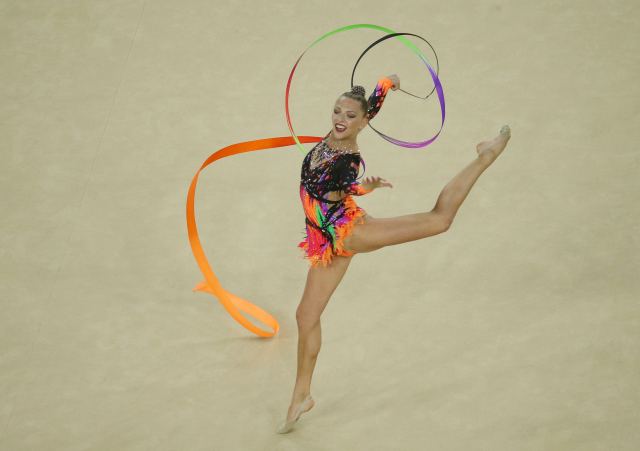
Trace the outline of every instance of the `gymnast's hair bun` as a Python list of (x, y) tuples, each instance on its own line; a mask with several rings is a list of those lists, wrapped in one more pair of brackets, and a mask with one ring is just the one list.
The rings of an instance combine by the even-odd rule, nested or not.
[(351, 93), (352, 93), (356, 95), (364, 97), (365, 95), (365, 91), (364, 87), (359, 85), (356, 85), (351, 88)]

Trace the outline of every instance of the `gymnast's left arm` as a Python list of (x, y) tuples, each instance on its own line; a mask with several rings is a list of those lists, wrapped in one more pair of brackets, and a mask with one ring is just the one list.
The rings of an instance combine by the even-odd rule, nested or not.
[(373, 176), (375, 177), (366, 177), (362, 183), (356, 182), (350, 184), (342, 191), (347, 195), (356, 195), (358, 196), (370, 193), (375, 189), (384, 186), (393, 188), (393, 185), (385, 179), (379, 177)]
[(348, 195), (353, 195), (360, 196), (371, 192), (378, 187), (387, 186), (392, 187), (391, 183), (380, 177), (366, 177), (361, 184), (357, 179), (361, 156), (349, 158), (346, 156), (343, 158), (339, 158), (334, 164), (333, 168), (336, 184), (341, 192), (341, 197)]

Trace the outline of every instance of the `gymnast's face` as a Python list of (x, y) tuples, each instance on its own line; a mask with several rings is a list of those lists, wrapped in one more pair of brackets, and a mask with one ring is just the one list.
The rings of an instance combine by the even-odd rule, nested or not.
[(344, 96), (340, 96), (334, 106), (332, 117), (332, 121), (333, 127), (332, 132), (335, 139), (341, 140), (345, 139), (348, 140), (356, 137), (359, 132), (367, 125), (368, 121), (360, 103), (356, 100)]

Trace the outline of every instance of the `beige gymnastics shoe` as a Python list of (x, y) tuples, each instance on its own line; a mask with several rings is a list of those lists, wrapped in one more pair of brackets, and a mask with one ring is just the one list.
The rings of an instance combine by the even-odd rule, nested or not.
[(298, 421), (301, 415), (304, 411), (308, 410), (313, 403), (312, 395), (308, 395), (299, 405), (296, 410), (295, 415), (293, 420), (289, 421), (284, 420), (277, 428), (277, 433), (283, 434), (290, 432), (293, 428), (294, 424)]
[(477, 152), (480, 159), (489, 165), (501, 154), (511, 137), (511, 130), (508, 124), (501, 127), (499, 134), (496, 137), (489, 141), (484, 141), (477, 144), (476, 147)]

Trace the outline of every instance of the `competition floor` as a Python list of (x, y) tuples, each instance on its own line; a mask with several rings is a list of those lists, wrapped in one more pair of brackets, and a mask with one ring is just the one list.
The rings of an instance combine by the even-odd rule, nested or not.
[[(367, 0), (310, 2), (80, 1), (2, 2), (0, 15), (2, 60), (0, 109), (2, 214), (0, 221), (0, 450), (373, 450), (496, 451), (637, 450), (640, 445), (640, 336), (639, 219), (639, 13), (633, 1), (516, 1), (388, 2)], [(210, 264), (225, 287), (275, 315), (281, 327), (272, 339), (260, 339), (236, 323), (213, 296), (191, 290), (202, 278), (188, 243), (184, 206), (190, 181), (204, 160), (219, 148), (242, 141), (289, 135), (283, 112), (287, 75), (301, 52), (322, 34), (353, 23), (371, 23), (426, 37), (437, 51), (447, 110), (443, 132), (433, 144), (419, 150), (396, 147), (366, 128), (358, 139), (368, 175), (382, 176), (394, 184), (357, 200), (375, 218), (431, 210), (443, 186), (475, 156), (475, 144), (495, 136), (504, 123), (512, 128), (510, 145), (474, 186), (447, 233), (356, 256), (322, 316), (322, 346), (311, 385), (316, 404), (287, 436), (274, 433), (288, 406), (295, 377), (297, 337), (295, 313), (308, 271), (297, 247), (305, 219), (297, 191), (303, 154), (294, 146), (236, 156), (213, 164), (201, 173), (196, 196), (197, 228)], [(357, 29), (328, 38), (305, 54), (293, 80), (291, 106), (296, 134), (322, 136), (329, 128), (333, 102), (349, 85), (354, 59), (383, 33)], [(424, 96), (433, 86), (423, 64), (392, 38), (369, 52), (359, 65), (355, 80), (370, 92), (378, 76), (398, 73), (403, 89)], [(375, 122), (378, 131), (413, 142), (432, 137), (440, 125), (437, 98), (422, 102), (400, 92), (391, 92)], [(415, 40), (428, 58), (431, 49)]]

